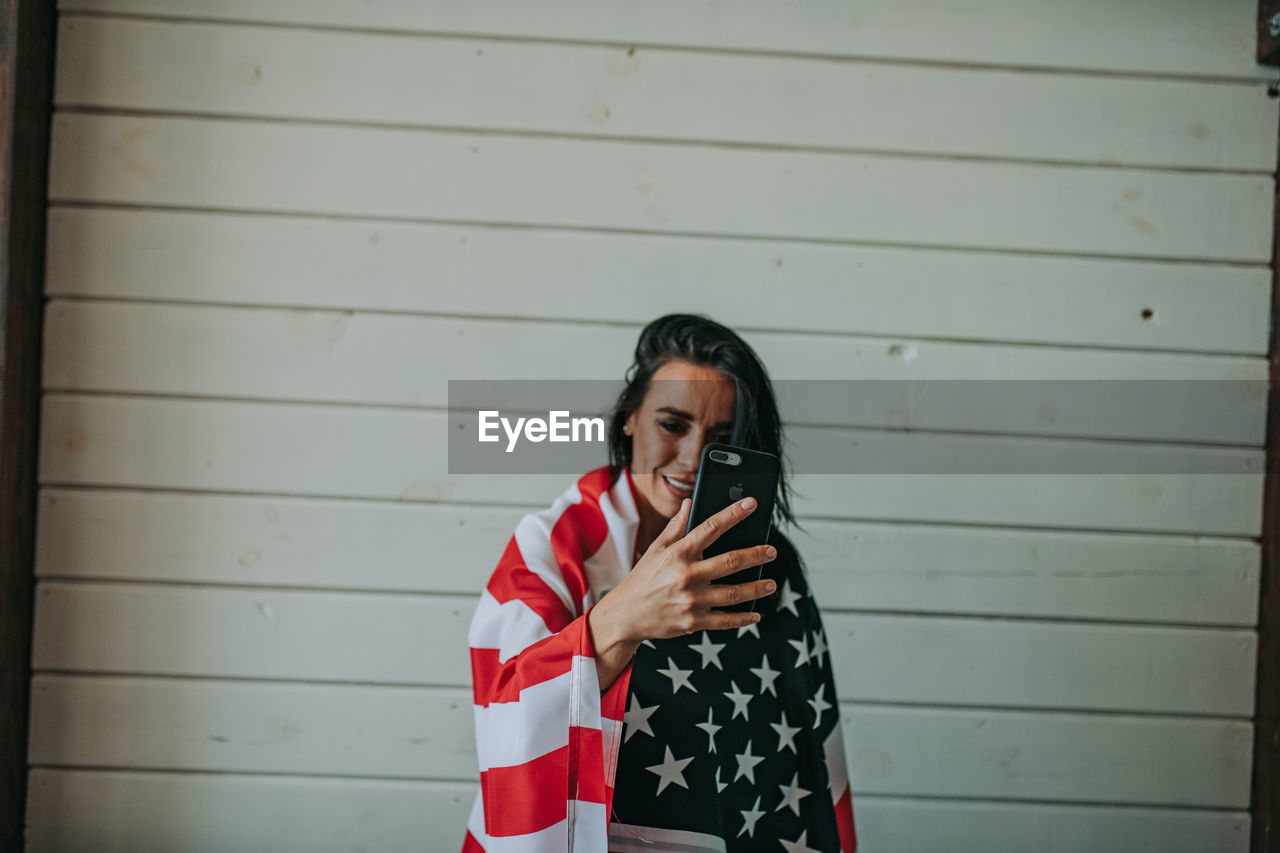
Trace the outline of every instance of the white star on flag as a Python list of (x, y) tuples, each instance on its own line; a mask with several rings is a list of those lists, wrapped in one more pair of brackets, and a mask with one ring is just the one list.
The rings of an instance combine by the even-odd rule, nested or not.
[(703, 730), (708, 734), (709, 740), (709, 753), (716, 753), (715, 734), (723, 727), (713, 723), (713, 709), (708, 708), (708, 722), (695, 724), (695, 726)]
[(752, 696), (741, 692), (734, 681), (730, 681), (732, 692), (725, 692), (724, 695), (731, 700), (734, 706), (731, 721), (740, 714), (747, 720), (747, 708)]
[(721, 768), (717, 767), (716, 775), (716, 779), (717, 793), (722, 792), (728, 783), (722, 782), (720, 776), (721, 772)]
[(825, 640), (825, 634), (820, 630), (815, 633), (815, 637), (810, 658), (821, 663), (821, 659), (827, 655), (828, 651), (828, 647)]
[(726, 644), (720, 643), (714, 643), (710, 642), (708, 633), (704, 630), (701, 644), (695, 645), (689, 645), (691, 649), (698, 652), (701, 656), (701, 665), (704, 670), (709, 664), (713, 664), (716, 668), (724, 670), (719, 658), (720, 650), (724, 648)]
[(798, 817), (800, 813), (800, 800), (812, 793), (808, 790), (798, 786), (798, 773), (794, 776), (791, 785), (779, 785), (783, 799), (775, 811), (781, 811), (783, 808), (790, 807)]
[(750, 783), (755, 784), (754, 773), (755, 766), (764, 760), (764, 756), (755, 756), (751, 754), (751, 741), (749, 740), (743, 753), (736, 756), (738, 767), (734, 780), (736, 782), (739, 778), (746, 777)]
[(630, 705), (624, 715), (624, 724), (626, 731), (624, 742), (629, 741), (630, 737), (638, 731), (642, 731), (652, 737), (654, 734), (648, 722), (650, 716), (658, 709), (659, 704), (646, 708), (641, 707), (637, 697), (633, 693)]
[(760, 636), (758, 628), (758, 623), (752, 623), (739, 628), (737, 636), (739, 638), (746, 635), (748, 633), (754, 634), (758, 639)]
[(779, 737), (778, 751), (788, 748), (798, 755), (798, 751), (795, 744), (794, 739), (795, 734), (802, 730), (798, 727), (793, 727), (789, 725), (784, 711), (780, 711), (781, 717), (781, 723), (769, 723), (770, 727), (773, 728)]
[(798, 840), (794, 842), (790, 842), (780, 839), (778, 840), (788, 853), (820, 853), (820, 851), (807, 847), (807, 830), (801, 834)]
[(768, 660), (767, 655), (762, 655), (762, 665), (758, 668), (750, 668), (749, 671), (756, 675), (761, 681), (761, 694), (767, 692), (777, 697), (774, 682), (781, 673), (772, 669)]
[(650, 640), (646, 639), (642, 640), (640, 645), (648, 647), (652, 649), (656, 649), (656, 647)]
[(673, 659), (668, 657), (668, 670), (658, 669), (658, 672), (671, 679), (673, 688), (673, 694), (678, 692), (681, 687), (687, 687), (692, 692), (697, 692), (696, 688), (689, 682), (689, 676), (694, 670), (683, 670), (675, 666)]
[(783, 582), (782, 587), (778, 593), (778, 610), (789, 610), (798, 617), (798, 611), (795, 604), (802, 597), (791, 591), (789, 579)]
[(664, 760), (662, 764), (650, 766), (645, 769), (659, 776), (657, 794), (661, 794), (665, 787), (673, 783), (688, 789), (688, 786), (683, 777), (683, 770), (693, 759), (692, 757), (684, 759), (675, 759), (669, 746), (665, 748)]
[(750, 810), (740, 810), (744, 820), (744, 826), (739, 830), (738, 837), (745, 833), (752, 839), (755, 825), (758, 821), (766, 812), (759, 809), (761, 799), (759, 795)]
[(824, 698), (826, 684), (821, 684), (814, 699), (807, 701), (814, 710), (815, 714), (814, 727), (820, 726), (822, 717), (824, 711), (832, 707)]
[(799, 668), (806, 664), (810, 658), (810, 654), (805, 636), (802, 634), (800, 640), (788, 640), (789, 644), (796, 648), (798, 654), (795, 666)]

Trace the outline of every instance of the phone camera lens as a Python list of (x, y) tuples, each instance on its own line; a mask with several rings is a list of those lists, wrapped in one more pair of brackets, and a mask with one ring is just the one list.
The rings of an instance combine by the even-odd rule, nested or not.
[(713, 461), (722, 462), (727, 461), (728, 457), (726, 453), (717, 450), (710, 452), (709, 456)]

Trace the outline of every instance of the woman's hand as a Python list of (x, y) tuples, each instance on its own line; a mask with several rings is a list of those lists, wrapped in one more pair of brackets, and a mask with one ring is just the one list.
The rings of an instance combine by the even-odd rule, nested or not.
[(776, 583), (768, 579), (733, 585), (712, 584), (714, 580), (775, 559), (777, 550), (767, 545), (741, 549), (704, 559), (701, 553), (724, 532), (754, 511), (757, 501), (749, 497), (712, 516), (683, 536), (691, 503), (688, 498), (625, 579), (616, 586), (587, 613), (587, 622), (595, 652), (601, 689), (607, 689), (629, 663), (641, 641), (678, 636), (704, 630), (724, 630), (743, 627), (759, 621), (759, 613), (721, 611), (712, 609), (765, 597), (775, 591)]

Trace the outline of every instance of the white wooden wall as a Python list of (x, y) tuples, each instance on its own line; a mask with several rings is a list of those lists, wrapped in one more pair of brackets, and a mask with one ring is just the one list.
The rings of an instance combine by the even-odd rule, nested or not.
[[(1254, 0), (915, 0), (738, 0), (491, 0), (481, 3), (404, 0), (62, 0), (52, 168), (28, 846), (29, 851), (456, 850), (476, 784), (465, 632), (475, 598), (519, 515), (561, 491), (566, 477), (493, 480), (446, 475), (443, 411), (447, 378), (619, 378), (641, 324), (668, 310), (704, 311), (742, 330), (779, 378), (1265, 378), (1277, 106), (1265, 90), (1276, 75), (1252, 65)], [(886, 452), (964, 457), (1002, 448), (1067, 460), (1181, 452), (1234, 475), (800, 477), (809, 536), (797, 537), (827, 609), (861, 834), (866, 851), (1240, 852), (1247, 849), (1260, 528), (1263, 401), (1234, 400), (1236, 432), (1223, 436), (1212, 408), (1178, 424), (1150, 417), (1105, 435), (1074, 421), (1014, 439), (998, 412), (976, 432), (861, 428), (850, 434)]]

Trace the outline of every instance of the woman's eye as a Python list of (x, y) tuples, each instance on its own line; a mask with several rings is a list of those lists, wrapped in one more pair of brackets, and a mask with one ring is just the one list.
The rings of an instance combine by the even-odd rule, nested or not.
[(669, 432), (679, 434), (685, 431), (683, 423), (678, 421), (666, 421), (661, 422), (661, 426)]

